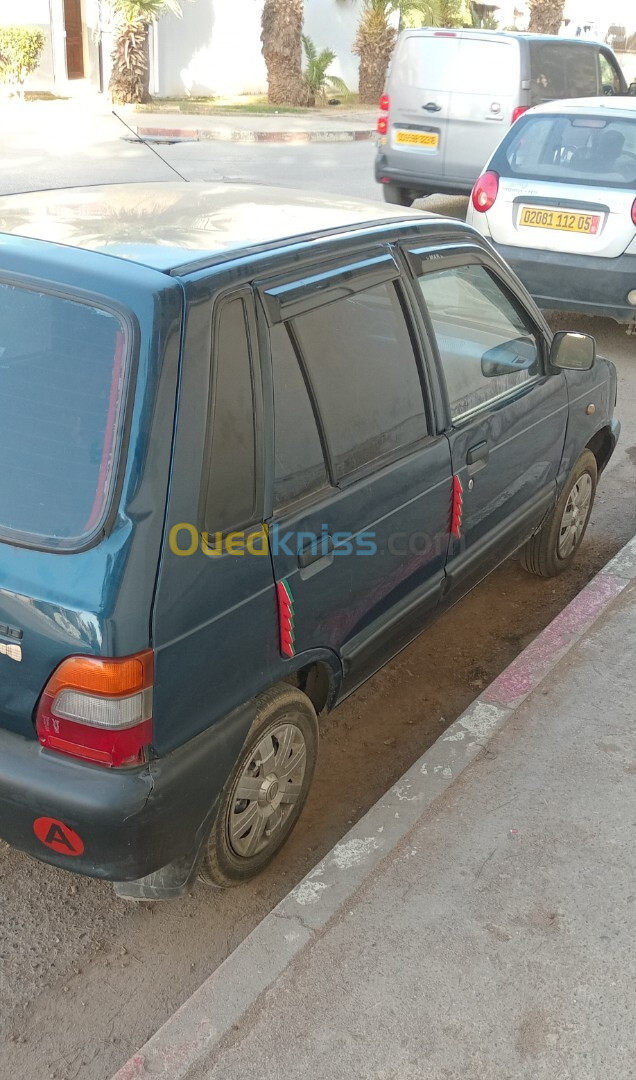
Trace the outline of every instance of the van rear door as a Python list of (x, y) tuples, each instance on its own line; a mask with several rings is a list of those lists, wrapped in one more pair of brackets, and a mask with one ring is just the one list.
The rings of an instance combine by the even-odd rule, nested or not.
[(521, 104), (520, 97), (521, 76), (519, 43), (515, 40), (491, 36), (460, 36), (457, 44), (445, 137), (444, 171), (446, 178), (473, 183), (510, 126), (515, 108)]
[(391, 164), (409, 173), (426, 175), (427, 180), (445, 175), (444, 160), (446, 151), (447, 125), (450, 111), (452, 79), (456, 64), (459, 42), (457, 33), (450, 31), (423, 33), (419, 31), (400, 37), (393, 61), (388, 85), (390, 100), (390, 119), (388, 135)]

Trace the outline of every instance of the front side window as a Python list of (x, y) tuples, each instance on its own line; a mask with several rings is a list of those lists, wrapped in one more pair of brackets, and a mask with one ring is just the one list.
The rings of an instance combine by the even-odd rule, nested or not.
[(557, 115), (524, 117), (515, 125), (507, 142), (502, 145), (492, 167), (506, 175), (526, 179), (541, 180), (583, 185), (599, 185), (613, 187), (636, 187), (636, 119), (603, 116)]
[(603, 53), (599, 53), (600, 76), (603, 95), (621, 95), (622, 91), (621, 81), (619, 73), (614, 63)]
[(256, 479), (255, 403), (246, 306), (241, 297), (224, 302), (216, 324), (213, 354), (211, 415), (211, 437), (208, 472), (205, 520), (208, 530), (224, 532), (253, 523), (256, 509)]
[(496, 279), (482, 266), (472, 264), (424, 274), (418, 280), (434, 330), (447, 389), (452, 419), (457, 419), (476, 408), (485, 406), (497, 398), (520, 387), (540, 371), (540, 351), (532, 326), (521, 314)]
[(104, 519), (113, 485), (119, 453), (128, 370), (126, 339), (122, 323), (116, 315), (89, 304), (7, 284), (0, 284), (0, 421), (4, 460), (0, 475), (0, 530), (39, 546), (73, 546), (95, 532)]
[(422, 391), (413, 345), (396, 283), (387, 282), (353, 294), (301, 315), (291, 322), (313, 386), (333, 461), (336, 479), (340, 480), (359, 469), (409, 447), (425, 437), (427, 432)]

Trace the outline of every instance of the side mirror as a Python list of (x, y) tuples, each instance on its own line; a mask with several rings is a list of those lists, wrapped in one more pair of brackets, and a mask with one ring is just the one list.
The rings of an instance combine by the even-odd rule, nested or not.
[(537, 349), (535, 341), (531, 338), (520, 337), (509, 341), (498, 344), (483, 354), (481, 361), (481, 373), (486, 378), (491, 378), (508, 375), (531, 368), (537, 362)]
[(550, 356), (550, 362), (552, 366), (559, 369), (588, 370), (593, 367), (596, 357), (596, 343), (594, 338), (589, 335), (570, 332), (556, 332), (553, 338)]

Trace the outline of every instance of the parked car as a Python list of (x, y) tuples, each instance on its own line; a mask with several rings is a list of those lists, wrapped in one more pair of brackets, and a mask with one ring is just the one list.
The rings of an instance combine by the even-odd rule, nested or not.
[(474, 187), (467, 218), (511, 264), (540, 305), (608, 316), (636, 327), (636, 100), (602, 98), (542, 105), (526, 113), (507, 134)]
[(469, 194), (483, 167), (510, 125), (528, 108), (549, 100), (627, 94), (627, 84), (614, 53), (605, 45), (585, 39), (473, 30), (438, 30), (430, 29), (402, 31), (390, 66), (378, 124), (378, 147), (375, 165), (375, 179), (382, 184), (385, 201), (407, 206), (416, 198), (433, 192)]
[(6, 458), (0, 481), (0, 837), (50, 864), (114, 881), (121, 896), (155, 899), (183, 894), (196, 872), (219, 886), (245, 881), (267, 864), (288, 836), (306, 799), (316, 764), (319, 713), (331, 709), (492, 569), (518, 549), (526, 569), (547, 577), (568, 568), (585, 533), (597, 482), (617, 443), (616, 372), (584, 334), (553, 334), (515, 276), (476, 231), (459, 222), (407, 210), (392, 218), (376, 205), (241, 185), (125, 185), (7, 197), (0, 201), (0, 410)]

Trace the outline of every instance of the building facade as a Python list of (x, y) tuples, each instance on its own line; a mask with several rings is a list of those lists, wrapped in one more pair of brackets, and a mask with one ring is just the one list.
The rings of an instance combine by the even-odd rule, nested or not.
[(19, 4), (0, 3), (0, 25), (23, 25), (36, 27), (44, 33), (45, 46), (37, 72), (29, 79), (29, 89), (48, 90), (64, 94), (85, 88), (99, 90), (107, 85), (112, 38), (109, 30), (110, 10), (106, 0), (19, 0)]

